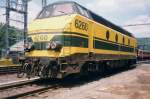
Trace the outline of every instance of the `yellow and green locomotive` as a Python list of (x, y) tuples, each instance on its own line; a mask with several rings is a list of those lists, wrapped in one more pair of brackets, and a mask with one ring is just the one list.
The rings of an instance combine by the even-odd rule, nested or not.
[(75, 2), (69, 1), (63, 2), (57, 2), (49, 5), (42, 9), (42, 10), (34, 21), (29, 24), (28, 31), (28, 41), (25, 47), (26, 51), (25, 56), (26, 56), (26, 60), (30, 60), (30, 63), (35, 63), (32, 61), (37, 59), (41, 67), (45, 67), (49, 77), (57, 78), (61, 78), (73, 73), (79, 73), (84, 74), (90, 72), (102, 72), (108, 68), (116, 68), (121, 66), (125, 66), (132, 65), (136, 63), (136, 53), (137, 43), (136, 39), (132, 34), (125, 30), (117, 26), (98, 15), (80, 5)]

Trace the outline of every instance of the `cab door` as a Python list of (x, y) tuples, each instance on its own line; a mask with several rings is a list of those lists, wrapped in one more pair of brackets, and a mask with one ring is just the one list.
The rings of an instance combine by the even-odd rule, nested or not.
[(93, 23), (90, 21), (88, 21), (88, 43), (89, 55), (90, 53), (93, 54), (94, 52), (94, 34)]
[(71, 53), (71, 44), (72, 46), (71, 41), (71, 37), (73, 36), (69, 35), (71, 36), (63, 36), (63, 40), (65, 48), (64, 46), (63, 49), (63, 56), (69, 56)]

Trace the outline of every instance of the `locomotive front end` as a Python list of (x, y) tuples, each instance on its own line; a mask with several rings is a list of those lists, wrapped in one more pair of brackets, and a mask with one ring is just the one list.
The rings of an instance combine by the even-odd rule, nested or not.
[(62, 76), (60, 72), (60, 63), (66, 63), (63, 61), (63, 57), (67, 55), (68, 49), (65, 47), (63, 46), (70, 42), (68, 40), (66, 43), (66, 38), (64, 32), (65, 31), (66, 31), (70, 32), (71, 28), (71, 21), (75, 15), (72, 13), (74, 13), (74, 9), (71, 3), (60, 3), (62, 4), (57, 3), (48, 6), (43, 9), (35, 20), (29, 24), (28, 31), (28, 36), (27, 41), (25, 45), (25, 51), (26, 63), (30, 65), (32, 69), (38, 68), (36, 70), (31, 70), (31, 73), (32, 73), (37, 70), (38, 70), (38, 75), (42, 76), (42, 77), (46, 76), (47, 77), (53, 77), (53, 78), (57, 77), (61, 78)]

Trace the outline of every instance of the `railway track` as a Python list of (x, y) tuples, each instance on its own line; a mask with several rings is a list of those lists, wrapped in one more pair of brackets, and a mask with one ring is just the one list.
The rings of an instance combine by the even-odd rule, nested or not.
[(150, 63), (150, 60), (144, 60), (142, 61), (138, 61), (137, 64), (148, 63)]
[(47, 90), (52, 89), (53, 89), (57, 88), (58, 84), (54, 83), (49, 85), (46, 85), (42, 84), (44, 85), (40, 84), (44, 81), (43, 80), (37, 78), (30, 80), (26, 80), (15, 82), (5, 84), (1, 84), (0, 87), (0, 98), (3, 99), (15, 99), (21, 97), (27, 96), (28, 95), (40, 93)]
[[(24, 97), (29, 95), (38, 94), (39, 93), (39, 94), (48, 90), (50, 89), (56, 89), (58, 85), (56, 84), (56, 85), (49, 85), (49, 86), (45, 86), (45, 87), (39, 87), (40, 86), (32, 87), (33, 89), (30, 90), (26, 90), (22, 92), (20, 92), (16, 94), (12, 94), (7, 96), (2, 97), (3, 99), (16, 99), (16, 98)], [(24, 87), (25, 88), (25, 87)], [(37, 87), (38, 87), (38, 88)], [(19, 89), (18, 90), (19, 90)]]
[[(43, 80), (38, 78), (34, 78), (34, 79), (19, 81), (14, 82), (10, 83), (5, 83), (0, 85), (0, 98), (5, 99), (14, 99), (18, 98), (32, 95), (37, 94), (38, 94), (42, 93), (51, 89), (52, 90), (56, 89), (61, 87), (61, 85), (59, 81), (47, 81), (48, 83), (47, 82), (46, 84), (46, 80)], [(139, 64), (146, 63), (150, 63), (150, 61), (141, 61), (137, 63), (137, 65)]]
[(3, 83), (0, 84), (0, 91), (2, 91), (2, 90), (11, 88), (24, 85), (26, 84), (30, 84), (38, 81), (40, 79), (38, 78), (31, 78), (33, 79), (23, 80), (15, 81), (11, 82)]
[(20, 66), (0, 66), (0, 74), (13, 73), (17, 73), (19, 67), (20, 69)]

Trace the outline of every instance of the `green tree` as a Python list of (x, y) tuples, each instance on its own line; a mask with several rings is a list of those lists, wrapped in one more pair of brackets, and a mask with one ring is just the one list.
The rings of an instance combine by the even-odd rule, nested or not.
[[(11, 27), (10, 25), (9, 29), (8, 33), (9, 31), (9, 46), (10, 46), (16, 43), (17, 41), (16, 42), (17, 38), (16, 40), (18, 34), (20, 33), (20, 30), (14, 27)], [(0, 52), (1, 52), (1, 50), (5, 48), (5, 38), (6, 28), (5, 24), (0, 23)], [(0, 54), (1, 54), (1, 53), (0, 53)]]

